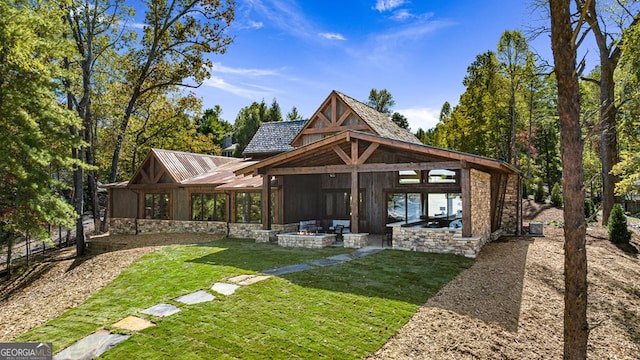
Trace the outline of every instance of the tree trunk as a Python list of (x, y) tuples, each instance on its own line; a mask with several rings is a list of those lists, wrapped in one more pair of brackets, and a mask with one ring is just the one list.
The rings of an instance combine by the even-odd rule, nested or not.
[(573, 29), (571, 25), (570, 0), (550, 0), (551, 18), (551, 30), (552, 44), (558, 88), (558, 109), (560, 122), (561, 154), (563, 169), (564, 221), (565, 253), (564, 262), (565, 287), (564, 300), (565, 309), (564, 316), (564, 359), (586, 359), (587, 353), (588, 325), (586, 313), (587, 307), (587, 264), (585, 242), (585, 231), (582, 153), (583, 146), (581, 137), (579, 91), (576, 70), (576, 45), (573, 40)]
[(12, 258), (13, 252), (14, 238), (14, 234), (11, 232), (5, 232), (6, 239), (7, 245), (7, 258), (6, 265), (8, 277), (12, 276), (13, 266)]
[(601, 59), (600, 101), (600, 140), (602, 175), (602, 224), (606, 226), (608, 222), (609, 215), (615, 202), (615, 185), (618, 179), (615, 175), (611, 174), (613, 167), (618, 161), (618, 152), (617, 129), (616, 119), (617, 109), (613, 101), (615, 89), (615, 83), (613, 77), (614, 70), (607, 55), (606, 59)]
[[(78, 217), (76, 223), (76, 256), (80, 256), (84, 255), (86, 248), (83, 223), (83, 213), (84, 197), (83, 182), (84, 172), (81, 166), (77, 166), (74, 172), (74, 190), (75, 209)], [(73, 154), (76, 159), (83, 160), (83, 148), (73, 149)]]

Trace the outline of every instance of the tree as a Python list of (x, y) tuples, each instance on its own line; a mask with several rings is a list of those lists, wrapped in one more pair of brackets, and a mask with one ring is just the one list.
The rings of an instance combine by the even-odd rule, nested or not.
[(386, 114), (391, 116), (391, 108), (396, 104), (392, 96), (385, 88), (379, 91), (373, 87), (370, 92), (368, 100), (366, 104), (378, 111)]
[(218, 104), (212, 109), (206, 109), (202, 117), (199, 118), (196, 123), (197, 129), (197, 134), (211, 135), (213, 143), (221, 147), (222, 147), (224, 137), (232, 133), (232, 125), (221, 117), (222, 113), (222, 109)]
[(509, 99), (509, 111), (511, 123), (511, 129), (509, 138), (511, 139), (511, 151), (507, 157), (507, 161), (517, 165), (516, 135), (517, 130), (516, 125), (517, 114), (516, 103), (516, 96), (520, 89), (532, 75), (533, 72), (531, 67), (533, 56), (524, 37), (519, 31), (505, 31), (501, 36), (497, 49), (498, 51), (498, 58), (502, 63), (502, 68), (506, 79), (508, 83)]
[(265, 120), (265, 122), (277, 122), (282, 121), (282, 116), (279, 104), (278, 104), (276, 99), (274, 98), (268, 112), (268, 114)]
[(286, 118), (289, 121), (303, 120), (303, 116), (300, 114), (299, 114), (297, 109), (294, 105), (289, 113), (287, 113)]
[(409, 128), (409, 124), (407, 118), (403, 115), (397, 112), (394, 112), (391, 117), (391, 119), (394, 123), (400, 127), (408, 130)]
[[(618, 108), (615, 97), (615, 87), (614, 74), (622, 54), (623, 47), (625, 26), (632, 27), (640, 21), (640, 11), (629, 7), (633, 5), (635, 1), (624, 2), (620, 1), (615, 2), (621, 8), (616, 11), (611, 9), (611, 4), (607, 4), (605, 11), (613, 12), (614, 17), (608, 21), (601, 15), (596, 0), (582, 2), (580, 10), (589, 26), (588, 30), (593, 34), (599, 51), (600, 67), (600, 80), (589, 79), (599, 84), (600, 92), (600, 155), (602, 167), (602, 224), (606, 225), (615, 200), (615, 186), (618, 181), (617, 177), (612, 171), (615, 164), (619, 161), (618, 150), (617, 116)], [(619, 33), (613, 33), (619, 29)]]
[(242, 108), (237, 115), (234, 125), (234, 132), (237, 145), (234, 154), (235, 157), (241, 157), (244, 150), (257, 131), (260, 126), (268, 117), (269, 112), (264, 101), (260, 103), (254, 102), (249, 106)]
[(64, 13), (55, 3), (11, 0), (0, 3), (0, 87), (0, 132), (3, 137), (0, 146), (0, 234), (8, 246), (7, 266), (10, 275), (13, 242), (20, 235), (42, 240), (51, 239), (43, 223), (71, 226), (76, 215), (73, 209), (58, 192), (66, 186), (51, 176), (51, 169), (71, 170), (74, 165), (81, 165), (78, 160), (70, 157), (70, 149), (77, 149), (81, 144), (80, 139), (69, 132), (69, 127), (80, 127), (81, 123), (74, 113), (65, 109), (58, 101), (57, 95), (63, 93), (62, 81), (67, 75), (63, 67), (62, 59), (70, 55), (70, 43), (64, 40), (62, 18)]
[(583, 144), (581, 136), (579, 90), (576, 65), (577, 44), (575, 34), (579, 32), (583, 22), (577, 22), (575, 30), (572, 26), (570, 0), (550, 0), (551, 37), (558, 91), (558, 108), (562, 146), (561, 151), (563, 169), (564, 219), (564, 235), (565, 239), (564, 252), (564, 270), (565, 280), (564, 303), (564, 359), (586, 359), (587, 353), (588, 326), (587, 317), (587, 266), (585, 242), (586, 226), (584, 216), (584, 201), (582, 155)]
[[(120, 153), (131, 116), (144, 100), (154, 92), (159, 92), (177, 87), (196, 87), (205, 79), (210, 76), (209, 70), (212, 65), (210, 60), (205, 59), (204, 55), (214, 53), (223, 54), (233, 39), (225, 34), (234, 17), (234, 5), (231, 1), (208, 0), (148, 0), (142, 39), (139, 45), (131, 47), (122, 65), (128, 69), (124, 81), (128, 96), (128, 100), (120, 122), (112, 157), (109, 181), (114, 183), (117, 178)], [(193, 82), (184, 82), (188, 79)]]

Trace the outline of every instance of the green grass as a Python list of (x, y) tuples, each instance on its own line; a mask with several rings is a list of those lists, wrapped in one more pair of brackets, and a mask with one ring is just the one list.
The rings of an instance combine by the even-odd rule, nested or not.
[[(283, 275), (240, 288), (231, 296), (218, 295), (213, 302), (190, 305), (175, 303), (172, 298), (202, 289), (208, 289), (215, 283), (234, 276), (307, 261), (352, 251), (338, 248), (314, 249), (293, 249), (235, 239), (229, 239), (201, 245), (167, 247), (146, 256), (134, 263), (112, 282), (89, 298), (86, 302), (42, 326), (24, 334), (17, 341), (52, 341), (56, 352), (100, 328), (118, 331), (109, 325), (131, 314), (146, 318), (159, 325), (133, 334), (131, 338), (103, 354), (104, 359), (202, 359), (326, 358), (333, 359), (360, 358), (375, 351), (406, 323), (418, 307), (461, 271), (472, 264), (472, 260), (456, 256), (388, 250), (343, 264)], [(177, 314), (161, 319), (139, 314), (140, 310), (161, 302), (176, 304), (182, 310)]]

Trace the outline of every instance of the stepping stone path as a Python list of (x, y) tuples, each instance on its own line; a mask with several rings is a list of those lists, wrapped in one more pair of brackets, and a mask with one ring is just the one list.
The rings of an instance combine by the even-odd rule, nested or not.
[(137, 317), (133, 316), (129, 316), (112, 325), (112, 326), (118, 328), (131, 331), (140, 331), (149, 327), (156, 326), (153, 322)]
[(106, 351), (124, 341), (130, 337), (130, 335), (112, 334), (109, 331), (102, 329), (80, 340), (52, 357), (55, 360), (88, 360), (99, 356)]
[(141, 311), (140, 312), (144, 314), (151, 315), (159, 317), (164, 317), (172, 315), (180, 311), (179, 307), (169, 304), (161, 303), (148, 308)]
[(228, 296), (233, 294), (240, 286), (238, 285), (223, 283), (217, 282), (219, 283), (215, 283), (212, 287), (211, 290), (215, 291), (218, 293)]
[[(267, 279), (274, 276), (313, 269), (314, 267), (324, 267), (338, 264), (377, 253), (384, 249), (376, 247), (367, 247), (356, 250), (350, 254), (343, 254), (321, 259), (308, 261), (309, 264), (298, 264), (265, 270), (260, 272), (267, 275), (246, 274), (227, 279), (229, 283), (217, 282), (210, 289), (216, 292), (228, 296), (233, 294), (241, 286), (247, 286)], [(132, 335), (113, 334), (103, 328), (77, 342), (53, 356), (53, 360), (64, 360), (68, 359), (79, 360), (88, 360), (99, 356), (107, 350), (128, 339)], [(153, 322), (133, 316), (129, 316), (112, 325), (114, 327), (131, 331), (139, 331), (152, 326), (157, 326)], [(174, 301), (189, 305), (215, 300), (215, 296), (205, 290), (201, 290), (175, 298)], [(178, 307), (171, 304), (161, 303), (140, 311), (140, 313), (161, 317), (170, 316), (180, 311)]]
[(184, 295), (174, 299), (175, 301), (183, 303), (189, 305), (205, 302), (211, 301), (215, 299), (215, 296), (205, 291), (201, 290), (185, 295)]
[(244, 286), (253, 284), (260, 281), (270, 278), (270, 276), (264, 275), (241, 275), (233, 278), (228, 279), (228, 281)]

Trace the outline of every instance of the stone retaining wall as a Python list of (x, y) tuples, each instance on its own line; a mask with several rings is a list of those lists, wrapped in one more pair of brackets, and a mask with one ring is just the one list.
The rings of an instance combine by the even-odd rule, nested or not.
[(262, 230), (262, 224), (252, 223), (228, 223), (229, 231), (228, 236), (234, 238), (252, 239), (256, 239), (256, 230)]
[(335, 234), (304, 235), (300, 235), (291, 233), (287, 233), (283, 234), (277, 234), (277, 241), (279, 246), (288, 247), (316, 248), (320, 248), (329, 246), (335, 242), (336, 238)]
[(109, 224), (109, 228), (110, 234), (115, 235), (133, 235), (137, 234), (137, 225), (136, 223), (137, 219), (133, 218), (111, 218)]
[(368, 233), (349, 233), (343, 234), (344, 248), (362, 248), (367, 246), (368, 240)]
[(491, 233), (491, 175), (487, 173), (474, 169), (471, 169), (471, 177), (470, 175), (471, 185), (470, 193), (471, 199), (471, 224), (472, 228), (471, 235), (474, 237), (478, 237), (482, 238), (480, 246), (484, 245), (489, 240)]
[(470, 237), (464, 238), (460, 236), (461, 232), (458, 230), (451, 230), (447, 228), (439, 229), (393, 227), (392, 242), (392, 248), (395, 249), (424, 252), (445, 253), (460, 255), (471, 258), (475, 258), (479, 252), (482, 244), (480, 237)]

